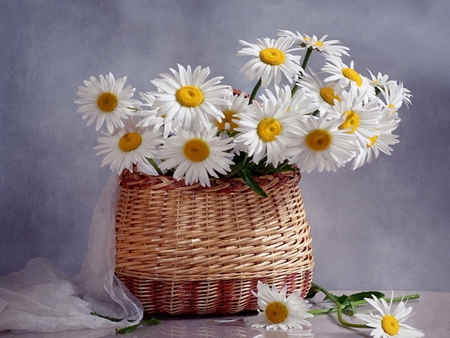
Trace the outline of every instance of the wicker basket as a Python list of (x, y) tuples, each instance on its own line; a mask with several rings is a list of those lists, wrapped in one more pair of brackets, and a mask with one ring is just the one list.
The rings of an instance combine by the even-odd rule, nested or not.
[(226, 314), (258, 309), (256, 298), (251, 294), (259, 280), (280, 287), (287, 285), (288, 294), (298, 290), (302, 296), (306, 295), (311, 285), (313, 262), (309, 230), (298, 185), (301, 175), (297, 172), (288, 172), (254, 178), (269, 196), (264, 198), (258, 196), (240, 179), (228, 179), (214, 180), (211, 187), (203, 187), (198, 184), (188, 186), (168, 176), (150, 176), (140, 173), (125, 171), (120, 178), (122, 186), (116, 219), (116, 275), (142, 303), (146, 313), (191, 314), (221, 313)]

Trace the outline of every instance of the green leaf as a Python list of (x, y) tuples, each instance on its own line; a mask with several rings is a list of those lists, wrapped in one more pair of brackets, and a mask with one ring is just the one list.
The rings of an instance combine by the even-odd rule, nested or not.
[(336, 299), (340, 304), (344, 306), (348, 304), (349, 300), (350, 297), (344, 294), (340, 296), (339, 297), (335, 296)]
[(227, 177), (233, 177), (237, 175), (248, 163), (247, 164), (248, 154), (246, 153), (241, 153), (238, 155), (235, 154), (233, 161), (235, 164), (230, 167), (230, 172), (229, 172), (224, 176)]
[(248, 186), (259, 195), (264, 198), (268, 196), (267, 195), (261, 187), (255, 182), (250, 170), (248, 169), (242, 169), (239, 173), (241, 177)]
[(354, 303), (350, 303), (347, 307), (342, 310), (342, 313), (346, 314), (348, 316), (352, 316), (356, 313), (356, 309), (355, 308)]
[(315, 295), (321, 291), (319, 287), (316, 287), (313, 283), (310, 288), (307, 295), (306, 295), (305, 299), (311, 299), (315, 297)]
[[(344, 294), (340, 296), (333, 295), (336, 299), (343, 307), (348, 306), (352, 303), (360, 301), (362, 301), (366, 298), (372, 298), (372, 295), (376, 295), (374, 296), (378, 298), (383, 298), (384, 294), (380, 292), (376, 291), (366, 291), (348, 295)], [(326, 300), (329, 297), (325, 297)]]
[(384, 298), (385, 296), (382, 292), (376, 291), (363, 291), (365, 292), (361, 292), (353, 294), (348, 297), (348, 302), (354, 302), (363, 300), (366, 298), (372, 298), (372, 294), (373, 295), (378, 298)]
[(126, 334), (134, 332), (137, 329), (141, 326), (141, 324), (137, 324), (135, 325), (129, 326), (124, 328), (116, 329), (116, 333), (119, 334)]
[(380, 292), (376, 291), (366, 291), (362, 292), (359, 292), (348, 296), (344, 294), (339, 297), (336, 297), (337, 301), (341, 304), (343, 309), (342, 310), (343, 313), (349, 316), (353, 316), (356, 311), (355, 307), (355, 303), (359, 303), (359, 304), (367, 298), (372, 298), (372, 295), (376, 295), (374, 296), (378, 298), (383, 298), (384, 294)]
[(244, 168), (245, 164), (245, 162), (240, 162), (230, 167), (231, 170), (230, 171), (225, 177), (232, 177), (236, 175)]
[(154, 318), (150, 318), (152, 319), (142, 321), (138, 324), (130, 326), (124, 328), (116, 329), (116, 333), (119, 334), (126, 334), (131, 333), (138, 329), (140, 327), (144, 325), (156, 325), (160, 324), (160, 321)]

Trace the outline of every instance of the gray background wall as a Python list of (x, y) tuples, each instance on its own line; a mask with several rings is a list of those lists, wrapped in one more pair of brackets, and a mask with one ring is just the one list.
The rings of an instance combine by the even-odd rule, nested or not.
[(276, 29), (285, 29), (337, 39), (350, 48), (351, 56), (360, 72), (367, 75), (366, 68), (388, 74), (401, 82), (414, 94), (412, 108), (400, 110), (402, 122), (398, 130), (400, 141), (391, 157), (382, 156), (375, 162), (355, 171), (347, 167), (333, 173), (305, 173), (300, 184), (312, 233), (316, 265), (315, 282), (334, 289), (385, 289), (450, 291), (450, 278), (449, 135), (449, 27), (450, 2), (446, 0), (370, 1), (333, 0), (177, 1), (77, 1), (1, 0), (0, 9), (0, 275), (21, 269), (28, 260), (38, 256), (50, 259), (71, 276), (78, 271), (86, 250), (91, 215), (102, 188), (111, 174), (107, 168), (100, 169), (100, 160), (92, 149), (99, 134), (92, 128), (86, 128), (74, 104), (76, 88), (91, 76), (113, 72), (116, 77), (128, 76), (128, 82), (140, 91), (154, 90), (149, 81), (177, 64), (210, 66), (212, 76), (225, 75), (224, 82), (247, 91), (253, 87), (238, 70), (248, 59), (234, 55), (240, 49), (239, 38), (253, 43), (257, 38), (276, 37)]

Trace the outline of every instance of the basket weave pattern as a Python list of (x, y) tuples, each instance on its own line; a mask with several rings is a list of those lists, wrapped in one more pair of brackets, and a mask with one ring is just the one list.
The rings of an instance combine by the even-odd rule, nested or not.
[(203, 187), (198, 184), (188, 186), (170, 176), (150, 176), (140, 173), (125, 171), (120, 178), (122, 187), (116, 217), (116, 275), (142, 303), (146, 313), (190, 314), (231, 313), (258, 309), (256, 298), (251, 294), (251, 290), (255, 291), (258, 280), (281, 287), (287, 284), (288, 294), (298, 290), (303, 297), (308, 292), (312, 278), (313, 260), (309, 230), (298, 185), (301, 175), (297, 172), (288, 172), (258, 177), (256, 181), (267, 192), (268, 198), (261, 198), (239, 179), (223, 179), (212, 181), (212, 187)]

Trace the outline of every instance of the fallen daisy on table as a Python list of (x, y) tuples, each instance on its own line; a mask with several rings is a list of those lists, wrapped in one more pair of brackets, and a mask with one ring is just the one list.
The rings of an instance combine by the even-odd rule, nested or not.
[(287, 288), (285, 285), (279, 293), (275, 285), (271, 287), (268, 285), (259, 281), (257, 287), (258, 293), (252, 292), (252, 293), (258, 300), (258, 305), (260, 309), (258, 315), (254, 317), (246, 318), (245, 322), (253, 327), (271, 329), (280, 329), (282, 330), (303, 328), (305, 326), (309, 327), (311, 325), (306, 319), (314, 316), (307, 311), (311, 304), (301, 298), (299, 292), (295, 292), (286, 297)]
[[(302, 299), (298, 291), (286, 297), (287, 286), (284, 286), (279, 293), (277, 288), (258, 281), (257, 289), (259, 293), (251, 292), (257, 298), (259, 309), (258, 316), (247, 318), (243, 320), (252, 327), (266, 329), (263, 333), (253, 338), (302, 336), (307, 337), (315, 335), (310, 330), (311, 325), (306, 319), (314, 315), (330, 313), (336, 311), (338, 320), (341, 325), (348, 328), (371, 329), (370, 336), (377, 338), (415, 338), (424, 337), (423, 332), (403, 323), (411, 316), (412, 307), (406, 307), (406, 300), (418, 298), (417, 294), (393, 298), (384, 298), (384, 294), (376, 291), (360, 292), (350, 295), (336, 296), (317, 284), (313, 283), (307, 298), (313, 298), (317, 292), (324, 292), (326, 300), (333, 302), (337, 307), (323, 309), (309, 310), (310, 305), (307, 300)], [(371, 312), (367, 314), (355, 313), (355, 307), (366, 303), (370, 304), (378, 313)], [(345, 312), (349, 316), (354, 316), (366, 322), (364, 323), (354, 323), (344, 320), (342, 316)], [(398, 302), (396, 308), (392, 309), (393, 302)], [(282, 329), (277, 331), (272, 330)]]
[(406, 302), (400, 301), (394, 310), (391, 312), (392, 302), (392, 296), (389, 304), (382, 298), (379, 299), (374, 296), (373, 297), (364, 299), (378, 311), (375, 315), (374, 313), (366, 314), (356, 313), (354, 316), (365, 321), (369, 327), (374, 328), (370, 335), (376, 338), (409, 338), (424, 337), (424, 333), (408, 325), (404, 324), (404, 321), (411, 316), (412, 307), (406, 307)]

